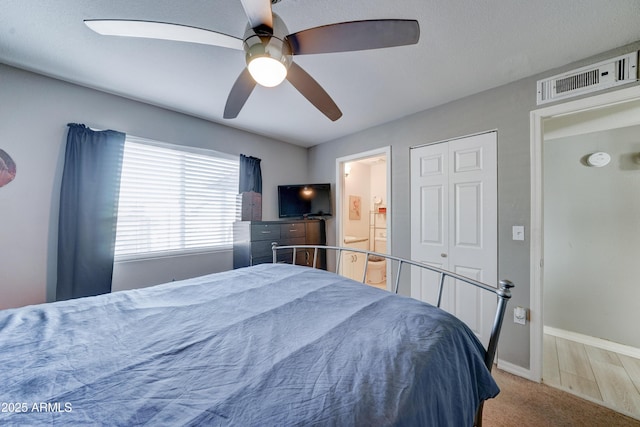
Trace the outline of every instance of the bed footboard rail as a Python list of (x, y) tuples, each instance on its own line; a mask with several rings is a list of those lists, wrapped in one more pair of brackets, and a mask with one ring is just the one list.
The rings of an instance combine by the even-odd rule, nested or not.
[[(393, 292), (397, 294), (399, 287), (401, 274), (404, 266), (413, 266), (431, 271), (439, 275), (438, 296), (436, 306), (440, 307), (446, 277), (463, 282), (494, 294), (498, 298), (496, 311), (488, 345), (486, 349), (485, 363), (490, 372), (496, 355), (498, 341), (504, 318), (507, 303), (511, 296), (511, 290), (514, 286), (510, 280), (500, 280), (497, 288), (459, 274), (423, 263), (387, 254), (366, 250), (334, 246), (314, 245), (296, 245), (278, 246), (276, 242), (272, 243), (273, 263), (278, 263), (277, 251), (282, 250), (293, 250), (292, 263), (295, 264), (297, 251), (313, 249), (314, 253), (312, 266), (316, 269), (319, 250), (336, 251), (336, 273), (340, 273), (340, 264), (343, 252), (354, 253), (361, 253), (366, 255), (362, 283), (366, 283), (366, 278), (369, 256), (374, 256), (384, 258), (392, 263), (391, 273), (393, 284)], [(393, 276), (394, 271), (393, 263), (398, 266), (395, 270), (395, 280)]]

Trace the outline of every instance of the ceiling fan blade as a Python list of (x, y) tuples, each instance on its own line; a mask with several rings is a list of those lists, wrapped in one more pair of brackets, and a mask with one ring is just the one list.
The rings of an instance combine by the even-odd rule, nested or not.
[(236, 118), (256, 85), (247, 68), (245, 68), (234, 83), (227, 100), (223, 116), (226, 119)]
[(287, 75), (287, 80), (309, 101), (326, 116), (333, 121), (338, 120), (342, 115), (341, 111), (332, 99), (322, 87), (305, 71), (295, 63), (291, 63)]
[(294, 55), (340, 52), (374, 49), (414, 44), (419, 41), (420, 30), (418, 21), (414, 20), (383, 19), (376, 20), (353, 21), (327, 25), (300, 31), (287, 36), (292, 48)]
[(256, 28), (264, 25), (270, 28), (273, 28), (273, 21), (271, 5), (271, 0), (241, 0), (245, 12), (248, 17), (251, 28)]
[(235, 37), (205, 29), (183, 25), (149, 21), (129, 20), (84, 20), (85, 24), (94, 31), (102, 35), (148, 38), (195, 43), (222, 47), (239, 50), (243, 50), (243, 40)]

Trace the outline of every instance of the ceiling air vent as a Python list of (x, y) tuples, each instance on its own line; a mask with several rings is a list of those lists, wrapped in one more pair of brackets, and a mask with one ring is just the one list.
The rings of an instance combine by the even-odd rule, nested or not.
[(638, 59), (638, 53), (634, 52), (629, 54), (604, 61), (554, 76), (537, 82), (537, 105), (589, 93), (620, 85), (637, 81), (638, 71), (637, 65)]

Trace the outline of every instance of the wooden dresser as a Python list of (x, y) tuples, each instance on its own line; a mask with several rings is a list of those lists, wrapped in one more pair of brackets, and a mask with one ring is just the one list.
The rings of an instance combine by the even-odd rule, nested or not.
[[(326, 238), (325, 221), (321, 219), (309, 219), (305, 220), (255, 221), (237, 221), (234, 225), (233, 267), (238, 268), (253, 265), (272, 262), (272, 242), (277, 242), (279, 246), (290, 245), (326, 245)], [(313, 249), (296, 250), (296, 265), (313, 266)], [(278, 262), (292, 263), (292, 250), (278, 251)], [(326, 269), (326, 251), (318, 250), (317, 268)]]

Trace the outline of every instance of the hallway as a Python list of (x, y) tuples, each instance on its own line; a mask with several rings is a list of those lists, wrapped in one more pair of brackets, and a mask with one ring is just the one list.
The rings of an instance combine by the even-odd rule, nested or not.
[(635, 358), (551, 335), (544, 334), (543, 382), (548, 385), (565, 391), (615, 410), (624, 414), (640, 420), (640, 359)]

